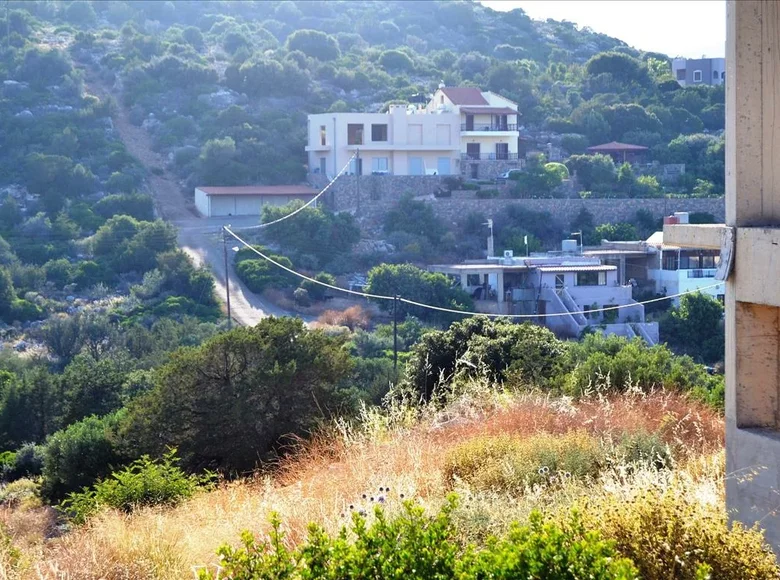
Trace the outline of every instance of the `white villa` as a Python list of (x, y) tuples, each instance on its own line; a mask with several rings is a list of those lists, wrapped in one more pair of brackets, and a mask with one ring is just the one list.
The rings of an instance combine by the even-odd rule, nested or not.
[[(308, 152), (310, 172), (333, 177), (359, 149), (359, 157), (350, 164), (349, 173), (355, 175), (464, 175), (480, 177), (519, 166), (518, 147), (517, 104), (499, 95), (470, 87), (445, 87), (442, 83), (425, 106), (407, 105), (391, 105), (387, 113), (328, 113), (308, 115)], [(488, 172), (486, 162), (494, 167)]]
[[(564, 251), (519, 258), (507, 252), (505, 256), (469, 261), (462, 264), (429, 266), (429, 270), (447, 275), (474, 297), (476, 309), (484, 313), (523, 315), (565, 337), (576, 337), (588, 327), (609, 334), (615, 334), (632, 338), (640, 336), (650, 345), (658, 343), (658, 324), (645, 322), (644, 306), (632, 299), (632, 286), (618, 282), (618, 268), (613, 265), (603, 264), (598, 258), (576, 255), (576, 241), (566, 239), (563, 244)], [(618, 306), (610, 311), (601, 309)]]

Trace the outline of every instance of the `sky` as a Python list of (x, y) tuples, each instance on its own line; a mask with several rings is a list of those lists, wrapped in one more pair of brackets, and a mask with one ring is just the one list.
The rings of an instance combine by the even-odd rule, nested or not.
[(580, 27), (589, 27), (595, 31), (617, 38), (638, 49), (665, 53), (671, 57), (680, 56), (688, 58), (721, 57), (725, 57), (726, 0), (481, 0), (482, 4), (496, 10), (506, 11), (521, 7), (532, 19), (543, 20), (549, 18), (574, 22)]

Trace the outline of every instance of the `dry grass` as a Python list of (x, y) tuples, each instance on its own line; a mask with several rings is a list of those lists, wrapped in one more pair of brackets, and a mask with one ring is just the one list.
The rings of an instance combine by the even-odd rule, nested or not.
[[(341, 526), (350, 508), (370, 507), (371, 496), (380, 492), (391, 506), (402, 496), (412, 498), (433, 509), (440, 505), (448, 491), (442, 469), (447, 451), (471, 438), (502, 433), (524, 436), (540, 432), (555, 434), (586, 430), (600, 436), (642, 430), (660, 432), (666, 441), (689, 457), (720, 452), (724, 426), (716, 413), (671, 393), (659, 393), (577, 402), (532, 395), (494, 397), (488, 401), (467, 401), (417, 422), (400, 413), (392, 419), (369, 412), (360, 427), (342, 425), (338, 435), (322, 435), (303, 445), (293, 457), (284, 463), (273, 481), (267, 478), (226, 484), (212, 492), (203, 494), (174, 509), (146, 509), (130, 516), (107, 510), (84, 527), (47, 542), (45, 550), (34, 553), (30, 577), (102, 579), (180, 578), (193, 577), (193, 565), (215, 565), (217, 547), (226, 542), (237, 542), (241, 530), (264, 531), (271, 510), (281, 513), (290, 542), (297, 542), (305, 535), (307, 523), (315, 520), (333, 532)], [(552, 498), (541, 492), (519, 501), (500, 496), (470, 494), (468, 490), (460, 490), (467, 499), (460, 513), (464, 523), (484, 512), (503, 516), (496, 519), (498, 528), (538, 506), (568, 505), (593, 489), (573, 483)], [(605, 479), (600, 485), (605, 490), (610, 486)], [(713, 479), (709, 469), (703, 479)]]
[(346, 327), (353, 331), (359, 328), (364, 329), (368, 328), (371, 322), (371, 317), (369, 312), (360, 305), (353, 305), (342, 311), (338, 310), (326, 310), (319, 316), (316, 322), (320, 325), (325, 326), (341, 326)]

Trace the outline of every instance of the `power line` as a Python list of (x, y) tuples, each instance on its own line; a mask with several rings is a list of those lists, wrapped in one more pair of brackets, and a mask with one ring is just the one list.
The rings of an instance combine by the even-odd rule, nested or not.
[(351, 163), (356, 158), (357, 153), (350, 158), (344, 166), (322, 190), (310, 200), (300, 207), (290, 213), (285, 215), (280, 218), (273, 221), (253, 226), (242, 227), (241, 230), (248, 230), (265, 228), (283, 221), (292, 217), (305, 209), (317, 201), (336, 181), (347, 169)]
[(606, 306), (598, 309), (583, 311), (541, 314), (501, 314), (464, 311), (431, 305), (410, 300), (406, 298), (372, 294), (339, 287), (311, 278), (284, 265), (273, 259), (242, 239), (226, 226), (225, 231), (231, 235), (238, 241), (267, 261), (300, 278), (331, 289), (367, 298), (386, 300), (396, 300), (411, 305), (432, 310), (466, 316), (479, 315), (495, 318), (538, 319), (588, 314), (630, 308), (676, 298), (721, 286), (724, 282), (720, 282), (708, 286), (675, 294), (633, 303), (611, 306)]

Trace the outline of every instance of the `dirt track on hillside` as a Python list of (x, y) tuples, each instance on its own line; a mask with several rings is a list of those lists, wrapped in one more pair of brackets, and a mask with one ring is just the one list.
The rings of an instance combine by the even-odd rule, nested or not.
[[(149, 171), (149, 188), (159, 216), (178, 227), (178, 244), (198, 266), (206, 265), (214, 275), (217, 295), (224, 302), (226, 297), (224, 251), (220, 230), (221, 223), (199, 217), (192, 203), (186, 199), (174, 175), (166, 170), (167, 160), (152, 149), (152, 139), (144, 128), (131, 124), (127, 111), (108, 87), (88, 69), (83, 69), (85, 73), (85, 82), (89, 92), (103, 99), (114, 97), (118, 105), (112, 113), (112, 120), (115, 130), (131, 154)], [(243, 325), (252, 326), (268, 315), (279, 316), (290, 314), (264, 301), (245, 287), (237, 278), (231, 259), (229, 262), (231, 314), (234, 321)]]

